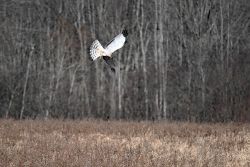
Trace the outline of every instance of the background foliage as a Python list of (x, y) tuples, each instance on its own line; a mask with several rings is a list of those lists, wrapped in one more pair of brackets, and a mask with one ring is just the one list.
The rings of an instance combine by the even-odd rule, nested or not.
[[(99, 0), (0, 0), (0, 116), (16, 118), (71, 118), (75, 119), (89, 117), (108, 119), (158, 120), (163, 119), (197, 121), (250, 121), (250, 56), (250, 5), (247, 0), (156, 0), (152, 1), (146, 0)], [(103, 61), (91, 62), (89, 54), (89, 47), (96, 38), (104, 45), (125, 27), (129, 30), (128, 43), (120, 50), (113, 55), (117, 66), (117, 71), (114, 75)]]

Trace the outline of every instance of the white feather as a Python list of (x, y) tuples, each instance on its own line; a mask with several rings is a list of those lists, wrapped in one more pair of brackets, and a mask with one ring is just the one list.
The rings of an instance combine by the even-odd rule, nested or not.
[(96, 60), (97, 58), (105, 55), (105, 50), (102, 46), (98, 40), (95, 40), (92, 44), (90, 48), (90, 53), (92, 60)]
[(109, 43), (105, 49), (108, 55), (110, 55), (117, 50), (123, 47), (126, 40), (126, 38), (121, 34), (118, 35), (114, 38), (110, 44)]
[(120, 34), (116, 36), (105, 48), (105, 50), (102, 46), (98, 40), (95, 40), (92, 44), (90, 48), (90, 54), (92, 59), (95, 60), (99, 57), (104, 56), (110, 56), (111, 58), (111, 54), (117, 50), (123, 47), (126, 40), (126, 38), (122, 35), (124, 34)]

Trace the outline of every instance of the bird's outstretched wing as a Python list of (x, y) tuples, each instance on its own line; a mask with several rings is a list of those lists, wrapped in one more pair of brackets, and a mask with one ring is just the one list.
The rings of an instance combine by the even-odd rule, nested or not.
[(105, 45), (105, 48), (107, 48), (107, 46), (111, 44), (115, 39), (114, 37), (112, 40)]
[(117, 35), (105, 48), (105, 49), (109, 55), (110, 55), (117, 50), (123, 47), (124, 44), (126, 40), (126, 38), (121, 34)]
[(103, 58), (107, 64), (108, 64), (112, 71), (113, 72), (115, 72), (115, 64), (113, 58), (107, 56), (103, 56)]

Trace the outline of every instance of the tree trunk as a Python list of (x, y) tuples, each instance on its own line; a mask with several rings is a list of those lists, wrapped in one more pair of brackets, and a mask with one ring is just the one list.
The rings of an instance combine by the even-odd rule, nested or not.
[(31, 63), (31, 59), (33, 54), (33, 50), (31, 50), (31, 51), (28, 56), (29, 56), (28, 59), (27, 67), (26, 72), (24, 85), (23, 90), (22, 102), (22, 106), (20, 112), (20, 119), (24, 118), (23, 117), (23, 113), (25, 108), (25, 102), (27, 87), (29, 75)]

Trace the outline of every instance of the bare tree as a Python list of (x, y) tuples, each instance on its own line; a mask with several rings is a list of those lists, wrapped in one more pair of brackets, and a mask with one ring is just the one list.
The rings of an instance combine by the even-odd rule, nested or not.
[[(107, 119), (135, 119), (158, 120), (162, 119), (200, 121), (249, 121), (250, 117), (248, 113), (250, 96), (249, 77), (249, 55), (250, 49), (249, 42), (250, 8), (246, 0), (232, 1), (219, 0), (203, 1), (189, 0), (185, 1), (179, 0), (172, 1), (162, 0), (155, 1), (135, 0), (108, 0), (100, 2), (88, 0), (64, 0), (13, 1), (1, 0), (0, 5), (0, 37), (1, 41), (0, 48), (0, 117), (12, 117), (17, 119), (28, 118), (75, 118), (93, 117)], [(103, 45), (124, 28), (128, 28), (129, 33), (128, 40), (124, 47), (113, 55), (116, 66), (115, 75), (101, 59), (93, 62), (89, 57), (89, 46), (97, 38)]]

